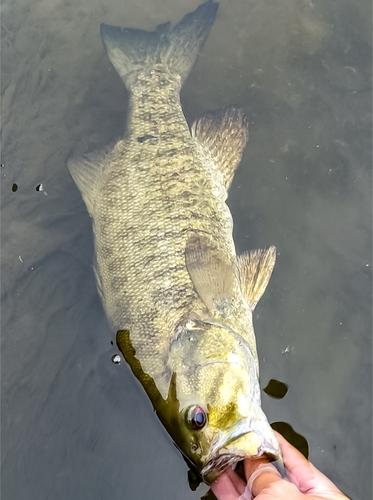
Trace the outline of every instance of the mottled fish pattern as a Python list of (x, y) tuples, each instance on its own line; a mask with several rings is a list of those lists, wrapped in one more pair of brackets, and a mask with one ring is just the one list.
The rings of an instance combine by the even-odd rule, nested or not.
[[(180, 89), (207, 37), (216, 15), (218, 4), (210, 0), (183, 18), (173, 29), (168, 22), (151, 32), (101, 25), (101, 35), (110, 60), (124, 81), (129, 95), (129, 108), (125, 135), (110, 150), (69, 159), (68, 167), (82, 195), (93, 221), (97, 265), (96, 276), (106, 314), (114, 330), (118, 332), (118, 345), (153, 402), (159, 416), (181, 450), (208, 483), (230, 464), (246, 456), (255, 456), (265, 453), (275, 458), (279, 456), (278, 445), (261, 410), (256, 345), (252, 321), (252, 311), (267, 285), (275, 260), (275, 248), (254, 252), (237, 257), (232, 236), (233, 222), (226, 202), (227, 192), (248, 140), (248, 125), (242, 110), (232, 107), (206, 113), (189, 128), (180, 105)], [(188, 428), (189, 408), (199, 408), (198, 418), (206, 418), (203, 429)], [(225, 436), (241, 438), (255, 435), (255, 440), (229, 449), (224, 443)], [(252, 422), (256, 419), (264, 424), (263, 430)]]

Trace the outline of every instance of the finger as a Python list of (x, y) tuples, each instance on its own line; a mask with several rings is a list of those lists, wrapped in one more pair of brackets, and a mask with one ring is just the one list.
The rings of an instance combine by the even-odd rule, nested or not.
[(258, 495), (265, 489), (270, 487), (274, 483), (281, 481), (283, 481), (281, 475), (275, 467), (269, 463), (269, 459), (264, 458), (254, 460), (247, 459), (244, 463), (246, 477), (248, 478), (247, 489), (252, 495), (254, 498)]
[(246, 487), (246, 483), (232, 468), (228, 468), (226, 471), (237, 491), (240, 495), (243, 493)]
[(249, 480), (251, 475), (258, 469), (259, 465), (264, 464), (268, 464), (270, 463), (269, 459), (264, 456), (261, 457), (257, 459), (246, 459), (244, 460), (244, 464), (245, 476), (247, 480)]
[(283, 456), (285, 466), (289, 480), (293, 483), (304, 493), (316, 493), (327, 490), (333, 492), (341, 492), (330, 480), (315, 467), (295, 448), (282, 436), (276, 432), (276, 436), (279, 442)]
[(232, 469), (228, 469), (213, 483), (210, 485), (211, 489), (215, 495), (219, 500), (238, 500), (239, 496), (242, 494), (245, 489), (245, 483)]
[(279, 433), (275, 431), (282, 452), (285, 468), (286, 466), (287, 475), (291, 481), (299, 487), (303, 482), (307, 483), (312, 480), (314, 476), (313, 472), (310, 468), (310, 462)]

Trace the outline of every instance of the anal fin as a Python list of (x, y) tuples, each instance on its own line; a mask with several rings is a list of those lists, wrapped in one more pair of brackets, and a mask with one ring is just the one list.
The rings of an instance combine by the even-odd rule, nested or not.
[(233, 179), (234, 173), (242, 157), (249, 135), (247, 119), (241, 109), (234, 107), (229, 107), (207, 112), (194, 122), (191, 128), (192, 136), (198, 140), (205, 152), (219, 168), (223, 176), (226, 189), (228, 190)]

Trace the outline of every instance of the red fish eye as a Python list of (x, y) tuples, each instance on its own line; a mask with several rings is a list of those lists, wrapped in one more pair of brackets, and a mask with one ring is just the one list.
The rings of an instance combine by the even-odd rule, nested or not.
[(207, 418), (206, 413), (204, 409), (197, 405), (198, 406), (194, 406), (190, 407), (187, 413), (188, 417), (187, 418), (188, 422), (192, 428), (192, 429), (197, 430), (198, 430), (202, 429), (205, 425), (207, 421)]

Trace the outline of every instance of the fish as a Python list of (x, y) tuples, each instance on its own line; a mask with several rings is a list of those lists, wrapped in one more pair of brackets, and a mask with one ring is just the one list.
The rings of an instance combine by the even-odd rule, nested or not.
[(180, 91), (206, 40), (217, 14), (218, 3), (210, 0), (204, 3), (173, 27), (170, 22), (160, 25), (152, 32), (101, 24), (101, 37), (108, 56), (127, 89), (129, 104), (125, 133), (117, 142), (102, 151), (69, 158), (67, 166), (81, 194), (92, 220), (95, 244), (97, 285), (107, 317), (116, 335), (117, 346), (149, 397), (159, 418), (188, 463), (207, 484), (211, 484), (229, 467), (246, 458), (266, 456), (271, 460), (281, 459), (281, 452), (275, 435), (261, 407), (258, 358), (253, 322), (253, 311), (266, 288), (275, 264), (276, 250), (273, 246), (237, 255), (233, 238), (233, 219), (226, 202), (228, 191), (248, 140), (248, 122), (242, 109), (232, 106), (204, 113), (189, 127), (180, 104)]

